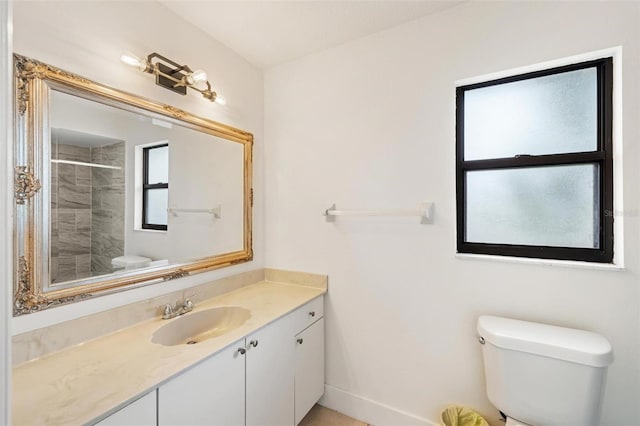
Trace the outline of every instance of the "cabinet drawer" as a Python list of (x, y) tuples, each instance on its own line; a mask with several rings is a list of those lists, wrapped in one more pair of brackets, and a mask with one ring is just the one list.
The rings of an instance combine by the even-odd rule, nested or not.
[(324, 316), (324, 296), (319, 296), (299, 308), (293, 313), (295, 325), (295, 332), (298, 333)]

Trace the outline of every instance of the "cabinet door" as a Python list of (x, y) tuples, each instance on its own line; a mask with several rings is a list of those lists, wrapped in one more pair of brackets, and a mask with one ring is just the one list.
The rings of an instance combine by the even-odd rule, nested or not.
[(110, 416), (97, 423), (96, 426), (156, 426), (156, 391), (153, 391), (131, 403)]
[(291, 341), (295, 332), (291, 314), (269, 325), (246, 338), (247, 346), (246, 373), (246, 426), (286, 426), (293, 425), (294, 419), (294, 361), (295, 341)]
[(245, 356), (237, 349), (244, 348), (244, 338), (221, 352), (206, 360), (163, 385), (158, 390), (158, 425), (179, 425), (240, 426), (245, 424), (245, 399), (244, 394)]
[(295, 367), (295, 424), (297, 425), (324, 393), (325, 370), (324, 369), (324, 317), (319, 320), (296, 336)]

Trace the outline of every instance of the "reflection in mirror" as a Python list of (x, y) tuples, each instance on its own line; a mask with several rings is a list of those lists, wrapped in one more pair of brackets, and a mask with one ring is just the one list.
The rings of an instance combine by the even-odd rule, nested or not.
[(241, 250), (243, 246), (243, 146), (220, 138), (164, 121), (53, 90), (50, 99), (51, 131), (50, 285), (137, 268), (160, 266), (205, 257), (212, 254)]
[(251, 260), (252, 150), (253, 137), (250, 133), (195, 116), (171, 106), (160, 104), (102, 85), (31, 59), (16, 55), (16, 129), (15, 286), (14, 315), (20, 315), (137, 285), (159, 282)]
[(51, 179), (50, 272), (51, 284), (99, 275), (111, 272), (110, 260), (124, 255), (125, 174), (125, 141), (59, 128), (53, 128), (51, 132)]

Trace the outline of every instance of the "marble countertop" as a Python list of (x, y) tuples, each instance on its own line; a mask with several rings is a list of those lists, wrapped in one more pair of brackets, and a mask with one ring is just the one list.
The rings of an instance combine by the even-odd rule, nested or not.
[(100, 337), (16, 366), (13, 370), (12, 407), (12, 425), (65, 425), (90, 423), (149, 392), (183, 371), (256, 330), (268, 324), (326, 292), (326, 288), (311, 287), (262, 281), (207, 300), (198, 304), (193, 312), (220, 306), (239, 305), (251, 311), (251, 317), (241, 326), (224, 335), (206, 340), (194, 345), (163, 346), (151, 342), (152, 333), (168, 323), (158, 318), (143, 322), (108, 335)]

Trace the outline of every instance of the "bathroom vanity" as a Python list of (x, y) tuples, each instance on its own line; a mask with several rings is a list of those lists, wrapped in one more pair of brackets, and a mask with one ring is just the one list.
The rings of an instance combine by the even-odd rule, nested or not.
[[(107, 335), (44, 356), (16, 366), (13, 375), (13, 425), (35, 424), (164, 425), (293, 425), (298, 423), (324, 393), (324, 316), (323, 301), (326, 288), (267, 281), (261, 281), (197, 303), (192, 312), (173, 319), (163, 320), (159, 316)], [(251, 314), (245, 321), (212, 334), (200, 333), (194, 345), (176, 341), (153, 342), (153, 337), (162, 327), (200, 313), (226, 307), (241, 307)]]

